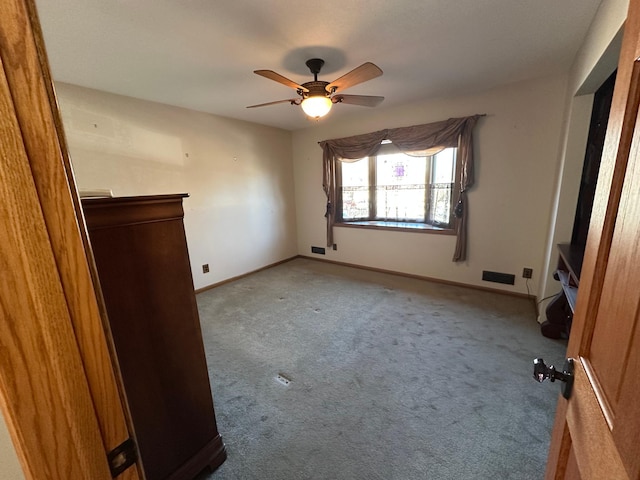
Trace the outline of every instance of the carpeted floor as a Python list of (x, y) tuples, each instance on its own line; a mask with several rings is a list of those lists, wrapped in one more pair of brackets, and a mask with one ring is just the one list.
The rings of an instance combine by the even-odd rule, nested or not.
[[(219, 429), (228, 449), (228, 459), (214, 474), (202, 474), (198, 480), (269, 480), (342, 479), (402, 480), (425, 479), (542, 479), (559, 387), (557, 383), (537, 384), (532, 377), (532, 359), (539, 355), (549, 363), (562, 364), (566, 343), (541, 337), (530, 300), (301, 259), (297, 259), (197, 295)], [(287, 387), (275, 379), (280, 374), (291, 381)]]

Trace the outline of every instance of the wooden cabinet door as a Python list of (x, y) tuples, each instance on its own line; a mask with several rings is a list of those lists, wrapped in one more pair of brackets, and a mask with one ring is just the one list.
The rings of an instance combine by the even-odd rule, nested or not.
[(576, 361), (575, 381), (571, 398), (559, 400), (546, 475), (546, 479), (640, 479), (640, 276), (640, 123), (637, 118), (640, 100), (640, 0), (631, 0), (618, 69), (618, 73), (586, 250), (576, 308), (567, 354)]

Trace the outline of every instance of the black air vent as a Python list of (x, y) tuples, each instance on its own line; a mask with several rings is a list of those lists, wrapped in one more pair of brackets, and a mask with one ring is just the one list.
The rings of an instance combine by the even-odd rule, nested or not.
[(505, 284), (514, 285), (515, 281), (515, 274), (508, 274), (504, 273), (487, 271), (483, 271), (482, 280), (492, 282)]

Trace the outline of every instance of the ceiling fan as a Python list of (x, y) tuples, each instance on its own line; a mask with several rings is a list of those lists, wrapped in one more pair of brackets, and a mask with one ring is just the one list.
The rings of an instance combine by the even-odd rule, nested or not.
[(254, 73), (282, 84), (296, 90), (299, 97), (249, 106), (246, 108), (255, 108), (289, 102), (293, 105), (300, 105), (307, 115), (313, 118), (320, 118), (327, 114), (334, 103), (341, 103), (371, 107), (375, 107), (383, 101), (385, 97), (379, 96), (353, 95), (345, 95), (341, 93), (345, 89), (372, 79), (383, 74), (382, 70), (372, 62), (367, 62), (352, 70), (333, 82), (319, 81), (318, 74), (325, 62), (320, 58), (306, 60), (306, 65), (314, 76), (314, 80), (300, 85), (281, 75), (271, 70), (255, 70)]

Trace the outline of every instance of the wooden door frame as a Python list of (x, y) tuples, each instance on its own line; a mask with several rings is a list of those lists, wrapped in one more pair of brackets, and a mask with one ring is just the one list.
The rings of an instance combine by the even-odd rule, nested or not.
[[(0, 118), (2, 150), (0, 170), (0, 195), (2, 224), (0, 238), (0, 371), (0, 404), (24, 471), (27, 478), (104, 479), (111, 478), (105, 454), (133, 435), (120, 387), (119, 376), (87, 237), (38, 20), (34, 0), (4, 0), (0, 20)], [(143, 475), (137, 468), (129, 468), (119, 478), (135, 480)]]
[[(579, 358), (588, 354), (594, 330), (607, 268), (629, 155), (633, 138), (640, 101), (640, 16), (640, 0), (631, 0), (625, 25), (610, 115), (591, 217), (572, 329), (567, 350), (567, 358)], [(566, 419), (570, 402), (559, 396), (545, 478), (549, 480), (564, 478), (567, 460), (572, 446)], [(607, 417), (607, 403), (605, 398), (598, 398), (598, 402), (604, 409)]]

